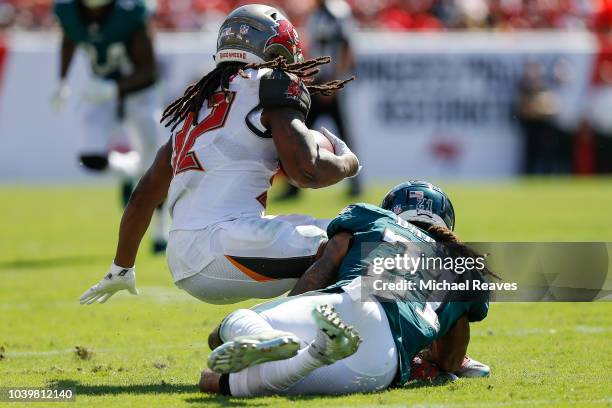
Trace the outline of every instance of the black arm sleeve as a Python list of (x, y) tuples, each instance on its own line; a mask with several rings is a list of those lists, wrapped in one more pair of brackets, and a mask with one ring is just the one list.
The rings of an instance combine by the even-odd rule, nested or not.
[(302, 80), (293, 74), (289, 74), (279, 69), (275, 69), (263, 75), (260, 81), (259, 98), (261, 108), (281, 108), (288, 107), (301, 111), (306, 117), (310, 108), (311, 101), (310, 94)]

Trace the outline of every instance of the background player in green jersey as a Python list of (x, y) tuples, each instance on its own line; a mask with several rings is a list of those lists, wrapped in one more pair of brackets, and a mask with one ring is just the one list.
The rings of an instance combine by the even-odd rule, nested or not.
[[(142, 0), (55, 0), (54, 11), (63, 32), (60, 53), (60, 83), (50, 102), (58, 110), (64, 106), (70, 94), (67, 76), (77, 48), (83, 50), (89, 59), (91, 67), (91, 77), (79, 100), (79, 108), (81, 112), (79, 155), (80, 163), (87, 169), (97, 172), (111, 170), (123, 178), (123, 197), (125, 203), (130, 196), (133, 179), (140, 177), (152, 162), (158, 149), (162, 143), (162, 130), (159, 124), (161, 103), (156, 84), (158, 79), (157, 66), (149, 25), (150, 13)], [(154, 238), (154, 250), (158, 252), (164, 250), (166, 241), (163, 212), (160, 208)], [(132, 151), (127, 153), (112, 150), (112, 136), (118, 132), (127, 134)]]
[[(251, 310), (242, 309), (229, 314), (211, 335), (209, 342), (213, 351), (208, 360), (210, 369), (202, 373), (200, 387), (203, 391), (242, 396), (255, 396), (273, 394), (341, 394), (376, 391), (405, 384), (410, 378), (432, 378), (438, 370), (456, 375), (469, 377), (490, 375), (489, 367), (465, 357), (469, 340), (469, 323), (485, 319), (488, 309), (488, 300), (453, 302), (423, 302), (398, 299), (386, 302), (377, 297), (363, 298), (360, 281), (374, 256), (392, 256), (398, 241), (422, 243), (453, 242), (454, 257), (473, 253), (452, 234), (455, 218), (451, 202), (440, 189), (426, 182), (409, 182), (398, 186), (385, 197), (382, 208), (366, 204), (358, 204), (347, 207), (329, 224), (328, 233), (330, 240), (321, 257), (306, 274), (298, 292), (313, 284), (308, 275), (328, 276), (337, 270), (336, 283), (328, 288), (302, 295), (265, 303)], [(362, 243), (380, 243), (371, 251), (363, 253)]]

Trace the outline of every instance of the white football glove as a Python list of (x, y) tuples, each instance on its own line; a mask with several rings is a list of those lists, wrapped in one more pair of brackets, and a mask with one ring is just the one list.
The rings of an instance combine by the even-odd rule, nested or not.
[(98, 283), (87, 290), (80, 298), (80, 304), (91, 304), (95, 302), (104, 303), (118, 291), (126, 289), (133, 295), (138, 295), (138, 291), (135, 286), (135, 268), (123, 268), (113, 263), (105, 277)]
[(336, 136), (327, 129), (325, 127), (321, 127), (320, 130), (323, 135), (328, 139), (334, 148), (335, 155), (341, 156), (349, 154), (355, 156), (358, 162), (358, 168), (356, 173), (348, 178), (356, 177), (361, 171), (362, 167), (359, 163), (359, 159), (350, 149), (345, 142)]
[(341, 156), (347, 154), (353, 154), (344, 141), (339, 138), (324, 127), (321, 127), (320, 130), (323, 135), (329, 140), (333, 147), (336, 155)]
[(117, 98), (119, 93), (118, 85), (114, 81), (110, 80), (99, 79), (95, 79), (88, 83), (86, 88), (82, 95), (83, 100), (90, 103), (100, 103), (109, 100)]
[(56, 89), (53, 93), (51, 97), (50, 103), (51, 107), (54, 111), (58, 112), (62, 111), (66, 104), (70, 96), (71, 92), (69, 87), (65, 80), (61, 80)]

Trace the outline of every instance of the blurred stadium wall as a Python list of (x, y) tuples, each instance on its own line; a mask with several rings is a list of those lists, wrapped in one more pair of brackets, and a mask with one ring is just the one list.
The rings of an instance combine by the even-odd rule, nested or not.
[[(576, 132), (585, 116), (593, 68), (599, 52), (597, 37), (589, 32), (558, 32), (536, 32), (390, 33), (360, 32), (354, 42), (357, 80), (342, 93), (355, 141), (355, 148), (362, 160), (366, 181), (387, 179), (391, 176), (476, 178), (483, 177), (511, 177), (520, 171), (523, 138), (516, 114), (517, 93), (526, 63), (534, 60), (540, 63), (559, 104), (555, 121), (569, 132)], [(74, 92), (68, 109), (59, 115), (50, 110), (49, 98), (57, 83), (58, 52), (59, 38), (53, 33), (14, 32), (4, 36), (0, 44), (0, 182), (49, 182), (82, 181), (97, 182), (101, 179), (87, 177), (79, 168), (75, 158), (80, 116), (78, 112), (79, 93), (87, 84), (88, 70), (82, 54), (72, 68), (69, 81)], [(167, 103), (187, 85), (212, 67), (216, 33), (163, 33), (157, 35), (157, 48), (161, 63), (163, 99)], [(560, 64), (567, 69), (563, 81), (552, 81)], [(117, 129), (117, 145), (122, 144), (123, 130)]]

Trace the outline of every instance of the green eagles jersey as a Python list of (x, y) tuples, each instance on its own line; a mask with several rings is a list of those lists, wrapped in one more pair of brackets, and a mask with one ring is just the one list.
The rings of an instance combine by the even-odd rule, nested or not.
[(70, 40), (86, 51), (89, 57), (94, 74), (99, 77), (116, 80), (131, 73), (133, 67), (128, 51), (128, 45), (134, 33), (144, 25), (150, 17), (150, 13), (142, 0), (116, 0), (108, 16), (100, 23), (88, 23), (82, 15), (82, 9), (76, 0), (56, 0), (54, 4), (54, 13), (58, 19), (64, 33)]
[[(400, 218), (392, 212), (367, 204), (357, 204), (346, 207), (329, 225), (327, 230), (329, 238), (340, 232), (345, 231), (353, 233), (353, 240), (350, 248), (339, 269), (338, 283), (330, 287), (326, 291), (334, 291), (356, 278), (365, 274), (373, 259), (379, 257), (392, 257), (396, 254), (403, 254), (403, 249), (394, 243), (394, 238), (417, 243), (432, 243), (436, 242), (422, 230)], [(445, 335), (448, 331), (461, 316), (466, 315), (470, 321), (480, 321), (486, 317), (488, 310), (488, 302), (422, 302), (398, 300), (380, 302), (386, 313), (398, 352), (400, 372), (396, 380), (397, 385), (402, 385), (408, 380), (410, 373), (410, 363), (416, 354), (437, 339)], [(375, 245), (371, 243), (382, 243)]]

